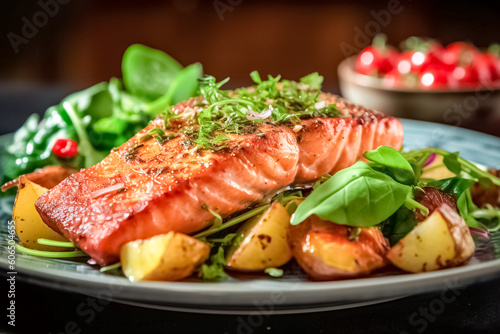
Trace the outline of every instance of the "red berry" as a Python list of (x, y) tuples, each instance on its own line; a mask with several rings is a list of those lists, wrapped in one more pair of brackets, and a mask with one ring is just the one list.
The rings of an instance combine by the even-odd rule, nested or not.
[(77, 155), (78, 151), (78, 145), (74, 140), (68, 139), (58, 139), (55, 143), (52, 148), (52, 152), (56, 155), (62, 158), (71, 158)]

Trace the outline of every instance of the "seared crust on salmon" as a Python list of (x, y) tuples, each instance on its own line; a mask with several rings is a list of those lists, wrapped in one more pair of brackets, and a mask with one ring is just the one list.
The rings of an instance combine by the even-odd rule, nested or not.
[[(164, 122), (159, 118), (96, 165), (72, 175), (38, 199), (36, 207), (44, 222), (73, 242), (100, 264), (105, 265), (118, 261), (120, 248), (124, 243), (174, 231), (191, 234), (209, 226), (214, 218), (209, 209), (224, 217), (244, 209), (274, 194), (287, 186), (314, 182), (325, 174), (332, 173), (349, 166), (362, 157), (363, 152), (385, 144), (400, 149), (403, 138), (402, 125), (397, 119), (346, 103), (340, 98), (325, 93), (320, 98), (328, 103), (335, 103), (342, 113), (342, 118), (314, 118), (301, 120), (301, 125), (260, 125), (250, 134), (227, 134), (227, 147), (216, 152), (188, 145), (189, 137), (181, 131), (182, 123), (170, 125), (176, 137), (166, 142), (151, 140), (141, 142), (141, 137), (156, 127), (161, 128)], [(175, 107), (178, 112), (195, 107), (197, 99), (192, 99)]]

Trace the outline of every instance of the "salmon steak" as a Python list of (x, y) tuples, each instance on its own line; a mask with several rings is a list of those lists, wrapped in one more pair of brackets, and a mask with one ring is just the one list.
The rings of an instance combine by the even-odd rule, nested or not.
[(324, 175), (350, 166), (362, 157), (363, 152), (384, 145), (399, 149), (403, 141), (403, 127), (397, 119), (347, 102), (334, 95), (319, 93), (316, 108), (334, 105), (338, 113), (335, 117), (304, 117), (292, 122), (255, 122), (255, 126), (238, 133), (223, 134), (224, 146), (208, 149), (193, 143), (193, 127), (186, 123), (190, 115), (200, 113), (206, 101), (201, 97), (191, 99), (171, 108), (171, 113), (187, 117), (174, 117), (168, 123), (160, 116), (121, 146), (115, 149), (101, 162), (70, 176), (39, 198), (35, 207), (46, 224), (63, 235), (92, 257), (98, 264), (107, 265), (119, 261), (120, 247), (130, 241), (148, 238), (172, 231), (191, 234), (209, 227), (214, 221), (213, 211), (224, 218), (269, 198), (288, 187), (311, 185)]

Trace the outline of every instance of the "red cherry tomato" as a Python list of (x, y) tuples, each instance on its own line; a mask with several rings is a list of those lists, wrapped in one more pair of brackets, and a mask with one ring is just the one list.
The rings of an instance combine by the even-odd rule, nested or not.
[(465, 66), (470, 64), (474, 62), (475, 58), (479, 53), (478, 49), (470, 43), (460, 42), (456, 42), (447, 46), (442, 55), (442, 59), (445, 64), (449, 67), (453, 68), (457, 66)]
[(433, 65), (435, 66), (430, 66), (423, 71), (420, 76), (420, 86), (425, 89), (450, 88), (456, 88), (456, 82), (444, 66), (439, 66)]
[(500, 79), (500, 58), (492, 54), (488, 53), (479, 54), (476, 58), (476, 62), (479, 76), (480, 83), (487, 84), (499, 81)]
[(438, 66), (442, 64), (440, 58), (436, 52), (430, 51), (426, 53), (419, 51), (407, 51), (400, 55), (397, 65), (397, 69), (401, 74), (414, 73), (418, 74), (430, 66), (438, 65)]
[(356, 68), (358, 73), (366, 75), (371, 75), (378, 74), (379, 76), (387, 73), (391, 71), (394, 67), (397, 57), (397, 53), (394, 49), (390, 48), (377, 49), (373, 45), (366, 48), (358, 55), (356, 63)]
[(58, 139), (52, 148), (52, 152), (56, 155), (62, 158), (71, 158), (77, 155), (78, 151), (78, 145), (74, 140), (68, 139)]
[(479, 75), (478, 70), (476, 66), (472, 64), (467, 65), (463, 66), (458, 66), (453, 70), (452, 75), (453, 79), (460, 85), (474, 85), (478, 83), (479, 83)]
[(382, 83), (383, 81), (383, 86), (386, 87), (391, 88), (401, 86), (401, 75), (399, 71), (395, 68), (394, 69), (386, 74), (383, 78)]

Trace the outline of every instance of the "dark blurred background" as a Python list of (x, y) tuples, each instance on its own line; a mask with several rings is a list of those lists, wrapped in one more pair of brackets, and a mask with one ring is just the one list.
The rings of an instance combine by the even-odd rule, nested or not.
[[(235, 87), (250, 84), (249, 73), (256, 68), (260, 73), (279, 74), (288, 79), (297, 79), (306, 74), (316, 71), (325, 76), (324, 90), (339, 93), (336, 67), (346, 57), (345, 46), (357, 49), (370, 43), (373, 33), (366, 30), (366, 24), (374, 20), (373, 12), (377, 13), (399, 3), (400, 10), (381, 31), (387, 35), (390, 43), (395, 44), (412, 35), (433, 37), (446, 44), (460, 40), (471, 41), (479, 47), (486, 47), (492, 42), (500, 42), (500, 3), (496, 1), (420, 1), (416, 0), (356, 1), (339, 1), (185, 0), (107, 0), (76, 1), (72, 0), (26, 0), (3, 2), (1, 11), (2, 41), (0, 64), (0, 113), (10, 121), (0, 123), (0, 134), (14, 131), (31, 112), (43, 112), (49, 105), (57, 103), (68, 93), (121, 74), (121, 58), (125, 49), (133, 43), (140, 43), (163, 50), (185, 65), (195, 62), (203, 63), (204, 71), (220, 79), (231, 76), (230, 86)], [(499, 135), (499, 123), (471, 120), (462, 125)], [(36, 20), (41, 25), (33, 30), (26, 30), (26, 22)], [(14, 34), (22, 38), (12, 42)], [(44, 10), (48, 15), (39, 15)]]

